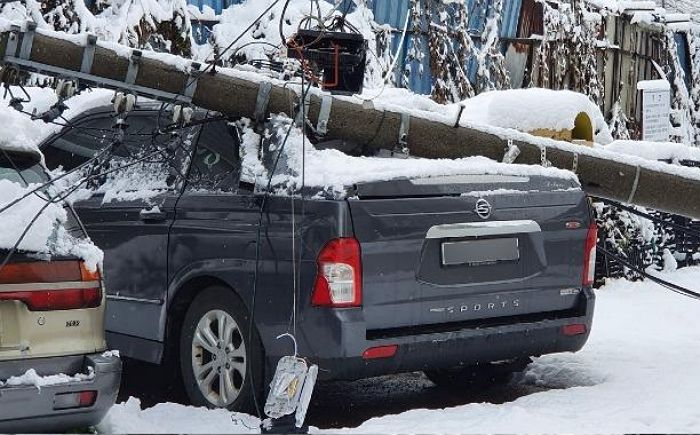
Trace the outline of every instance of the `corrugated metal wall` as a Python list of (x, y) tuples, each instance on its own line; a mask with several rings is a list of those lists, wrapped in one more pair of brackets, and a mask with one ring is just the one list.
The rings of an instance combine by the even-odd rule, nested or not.
[[(406, 83), (404, 83), (404, 71), (406, 71), (407, 54), (412, 47), (415, 39), (409, 37), (402, 50), (396, 69), (397, 83), (402, 86), (406, 86), (415, 92), (426, 94), (431, 92), (432, 80), (430, 69), (428, 46), (426, 37), (422, 36), (419, 41), (421, 51), (424, 55), (422, 65), (414, 60), (410, 66), (410, 74)], [(381, 24), (389, 24), (394, 30), (392, 44), (392, 53), (396, 53), (402, 36), (401, 31), (404, 26), (410, 0), (369, 0), (369, 4), (374, 13), (375, 21)], [(502, 37), (511, 38), (516, 36), (521, 0), (503, 0), (503, 10), (501, 28)], [(469, 13), (470, 18), (469, 27), (474, 34), (479, 34), (485, 26), (486, 16), (491, 0), (480, 2), (473, 0), (465, 0)], [(245, 0), (187, 0), (200, 8), (206, 5), (212, 8), (218, 15), (225, 8), (233, 4), (240, 4)], [(196, 39), (201, 43), (205, 42), (209, 34), (206, 25), (193, 24)], [(472, 58), (467, 66), (470, 78), (474, 79), (476, 75), (476, 63)], [(342, 0), (338, 10), (344, 11), (347, 6), (351, 11), (355, 8), (351, 0)], [(409, 31), (413, 27), (413, 23), (409, 23)], [(333, 4), (333, 0), (325, 0)], [(480, 43), (475, 38), (475, 43)]]

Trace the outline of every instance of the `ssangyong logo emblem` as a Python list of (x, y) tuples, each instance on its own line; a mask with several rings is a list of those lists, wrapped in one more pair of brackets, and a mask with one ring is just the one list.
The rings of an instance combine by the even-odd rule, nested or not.
[(475, 207), (475, 211), (480, 218), (484, 219), (488, 219), (492, 212), (492, 207), (490, 203), (481, 197), (476, 203)]

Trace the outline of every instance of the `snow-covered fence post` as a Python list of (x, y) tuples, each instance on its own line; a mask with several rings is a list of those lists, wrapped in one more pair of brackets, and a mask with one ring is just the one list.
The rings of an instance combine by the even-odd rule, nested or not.
[(677, 45), (674, 32), (667, 28), (665, 35), (668, 58), (666, 68), (671, 81), (672, 97), (671, 105), (673, 120), (679, 125), (674, 135), (676, 140), (682, 143), (689, 143), (695, 138), (695, 129), (693, 124), (692, 115), (691, 99), (685, 81), (685, 73), (679, 59)]

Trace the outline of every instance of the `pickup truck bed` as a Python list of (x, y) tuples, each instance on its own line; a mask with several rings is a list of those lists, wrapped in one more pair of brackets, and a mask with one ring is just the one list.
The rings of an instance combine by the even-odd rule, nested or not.
[[(360, 243), (362, 276), (360, 307), (330, 308), (301, 305), (302, 353), (319, 364), (321, 378), (352, 379), (394, 372), (445, 368), (580, 349), (588, 337), (593, 312), (594, 296), (589, 283), (584, 283), (584, 263), (590, 260), (585, 254), (591, 221), (587, 196), (571, 181), (540, 177), (474, 175), (404, 180), (356, 185), (349, 198), (336, 208), (332, 222), (349, 222), (348, 228), (340, 228), (335, 237), (352, 237)], [(306, 269), (310, 275), (315, 268), (313, 264)]]

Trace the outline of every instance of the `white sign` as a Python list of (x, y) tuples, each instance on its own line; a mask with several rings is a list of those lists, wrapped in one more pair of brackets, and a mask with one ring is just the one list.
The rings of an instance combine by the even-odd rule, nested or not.
[[(666, 80), (659, 81), (639, 82), (637, 88), (642, 90), (643, 96), (642, 140), (647, 141), (668, 142), (670, 133), (670, 86)], [(666, 86), (660, 86), (656, 84), (659, 82), (664, 82)]]

